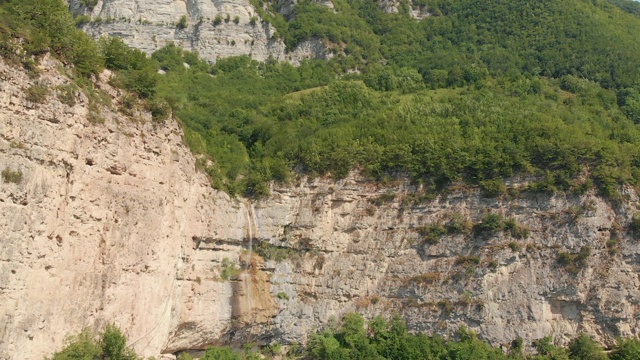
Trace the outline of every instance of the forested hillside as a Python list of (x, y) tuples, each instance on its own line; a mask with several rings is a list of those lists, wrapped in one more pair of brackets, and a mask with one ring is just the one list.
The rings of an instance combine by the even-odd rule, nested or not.
[[(263, 3), (262, 15), (273, 22), (289, 46), (311, 37), (323, 37), (336, 55), (330, 62), (309, 61), (296, 68), (285, 63), (259, 63), (244, 57), (224, 59), (211, 66), (195, 55), (170, 46), (155, 53), (150, 60), (117, 39), (104, 39), (95, 44), (72, 26), (74, 21), (58, 0), (48, 0), (38, 5), (22, 0), (2, 3), (3, 54), (15, 60), (15, 38), (25, 39), (21, 63), (30, 68), (45, 51), (51, 51), (73, 66), (79, 78), (90, 76), (103, 67), (119, 72), (114, 82), (142, 98), (160, 121), (172, 107), (174, 115), (184, 123), (187, 142), (195, 153), (207, 155), (201, 161), (216, 187), (234, 194), (266, 196), (269, 180), (285, 182), (302, 173), (342, 177), (354, 168), (381, 180), (404, 174), (427, 185), (428, 191), (437, 191), (459, 181), (482, 186), (497, 194), (504, 190), (499, 181), (518, 174), (535, 176), (529, 191), (585, 191), (594, 186), (604, 195), (616, 199), (619, 185), (640, 182), (640, 44), (635, 34), (640, 34), (640, 19), (633, 15), (634, 3), (573, 0), (518, 1), (432, 0), (412, 3), (428, 10), (431, 15), (423, 20), (408, 18), (409, 3), (402, 3), (398, 15), (382, 12), (374, 0), (334, 0), (336, 12), (311, 1), (301, 1), (287, 20)], [(119, 107), (126, 113), (138, 100), (130, 98)]]
[[(117, 123), (144, 121), (138, 110), (146, 110), (152, 114), (153, 127), (162, 127), (171, 116), (182, 124), (186, 141), (214, 186), (231, 194), (256, 198), (269, 196), (269, 183), (291, 184), (300, 175), (344, 178), (353, 169), (381, 183), (404, 177), (422, 185), (420, 194), (403, 194), (391, 216), (375, 215), (396, 193), (372, 194), (356, 215), (367, 214), (376, 220), (408, 215), (402, 212), (453, 187), (477, 187), (486, 195), (523, 199), (522, 192), (583, 194), (593, 190), (610, 200), (612, 211), (597, 215), (606, 220), (585, 227), (577, 221), (596, 211), (593, 198), (543, 215), (557, 222), (537, 222), (536, 228), (520, 227), (511, 217), (488, 213), (455, 223), (461, 213), (446, 209), (448, 215), (427, 223), (427, 209), (398, 236), (414, 258), (426, 264), (423, 249), (449, 236), (468, 244), (441, 257), (455, 273), (447, 275), (445, 282), (485, 282), (485, 275), (506, 267), (501, 257), (530, 263), (536, 252), (546, 251), (554, 256), (537, 259), (572, 286), (578, 276), (600, 274), (586, 268), (586, 257), (608, 269), (625, 255), (628, 266), (613, 274), (636, 274), (633, 248), (622, 247), (634, 242), (640, 228), (635, 208), (629, 207), (616, 224), (615, 207), (624, 197), (622, 186), (640, 187), (640, 20), (636, 4), (622, 0), (547, 0), (527, 1), (428, 0), (400, 3), (400, 13), (384, 13), (375, 1), (334, 0), (336, 12), (312, 1), (301, 1), (287, 17), (277, 13), (275, 4), (256, 2), (264, 20), (272, 22), (291, 49), (305, 38), (322, 38), (335, 56), (330, 61), (305, 61), (298, 67), (273, 61), (257, 62), (248, 57), (221, 58), (214, 65), (197, 55), (169, 45), (150, 56), (126, 46), (120, 38), (102, 38), (95, 41), (76, 27), (85, 19), (73, 17), (62, 0), (0, 0), (0, 55), (5, 63), (25, 69), (31, 78), (24, 89), (27, 105), (35, 107), (53, 93), (71, 109), (80, 91), (87, 95), (88, 120), (79, 127), (109, 131), (99, 113), (107, 107), (118, 112)], [(531, 346), (539, 355), (527, 355), (520, 337), (503, 349), (491, 346), (464, 328), (449, 338), (409, 332), (403, 321), (374, 318), (367, 325), (361, 316), (352, 314), (309, 338), (308, 348), (291, 351), (291, 356), (323, 359), (477, 359), (482, 358), (607, 359), (603, 349), (586, 335), (577, 336), (565, 349), (545, 338)], [(349, 246), (334, 246), (320, 252), (318, 244), (331, 236), (314, 239), (301, 235), (293, 240), (279, 236), (306, 227), (302, 221), (292, 228), (288, 214), (269, 239), (255, 239), (311, 263), (308, 274), (322, 271), (325, 261), (344, 262), (344, 254), (334, 250)], [(54, 359), (119, 358), (136, 359), (120, 331), (110, 326), (99, 341), (97, 335), (85, 332), (71, 339), (70, 346), (55, 354)], [(234, 246), (234, 255), (257, 243), (252, 236), (258, 232), (254, 203), (225, 219), (246, 219), (246, 225), (239, 222), (224, 245)], [(227, 286), (228, 279), (200, 276), (239, 268), (229, 258), (206, 262), (206, 270), (191, 266), (193, 278), (182, 277), (190, 289), (201, 285)], [(218, 229), (185, 235), (177, 267), (190, 259), (182, 255), (218, 241)], [(53, 89), (40, 82), (42, 58), (51, 56), (60, 61), (58, 71), (72, 80)], [(615, 359), (638, 358), (638, 339), (619, 340), (609, 357)], [(256, 358), (250, 343), (241, 355), (228, 349), (211, 348), (204, 358)], [(75, 232), (65, 222), (64, 236), (42, 231), (54, 249), (72, 244)], [(124, 91), (115, 98), (101, 90), (98, 77), (106, 68), (111, 73), (110, 84)], [(391, 280), (409, 284), (428, 275), (421, 267)], [(572, 226), (570, 245), (556, 241), (569, 235), (541, 232), (554, 226)], [(2, 182), (17, 188), (24, 175), (7, 167)], [(129, 251), (130, 237), (108, 245), (123, 252), (109, 254), (115, 259)], [(221, 337), (170, 349), (175, 352), (204, 348)], [(432, 303), (444, 321), (450, 318), (452, 302)], [(412, 6), (421, 7), (432, 15), (418, 21), (408, 15)], [(122, 203), (122, 213), (114, 212), (114, 223), (130, 214), (129, 203)], [(16, 240), (30, 257), (34, 240)], [(579, 244), (588, 230), (599, 236), (587, 239), (600, 247)], [(6, 138), (6, 148), (24, 150), (26, 145)], [(101, 174), (124, 175), (119, 166), (106, 167)], [(366, 240), (370, 233), (345, 238), (351, 244)], [(523, 234), (538, 231), (536, 242), (524, 243)], [(282, 291), (271, 295), (282, 301), (295, 301)], [(86, 166), (95, 166), (91, 158), (79, 158)], [(146, 209), (149, 196), (135, 204)], [(211, 200), (205, 193), (194, 193), (198, 199)], [(510, 189), (512, 177), (523, 186)], [(400, 262), (397, 254), (379, 256)], [(385, 232), (395, 230), (397, 223), (383, 227)], [(154, 261), (174, 264), (158, 255)], [(348, 292), (350, 301), (364, 298)], [(474, 212), (487, 210), (481, 201)], [(277, 347), (262, 349), (274, 356)], [(324, 273), (331, 278), (347, 272)], [(460, 302), (471, 293), (460, 291)], [(49, 264), (37, 268), (55, 271)], [(176, 214), (188, 206), (180, 203)], [(465, 228), (466, 236), (453, 228)], [(620, 334), (613, 329), (603, 335)]]
[[(260, 64), (244, 58), (221, 60), (213, 68), (177, 66), (193, 55), (168, 48), (153, 56), (168, 73), (160, 80), (159, 94), (167, 99), (187, 128), (187, 141), (196, 152), (210, 155), (217, 165), (209, 169), (217, 186), (231, 192), (252, 195), (266, 194), (265, 180), (287, 181), (293, 169), (313, 174), (330, 174), (338, 178), (355, 168), (380, 179), (406, 174), (436, 190), (460, 181), (502, 192), (499, 180), (518, 174), (532, 175), (538, 180), (531, 184), (530, 191), (585, 191), (594, 185), (606, 196), (616, 198), (619, 184), (637, 184), (640, 178), (638, 145), (640, 45), (635, 34), (640, 33), (640, 20), (608, 2), (573, 1), (434, 1), (416, 4), (428, 8), (432, 15), (421, 21), (409, 18), (406, 13), (390, 14), (380, 11), (375, 1), (335, 1), (337, 13), (311, 1), (299, 2), (289, 20), (275, 14), (272, 19), (291, 48), (301, 40), (316, 36), (326, 39), (336, 54), (332, 62), (308, 62), (296, 69), (286, 64)], [(618, 3), (633, 9), (632, 3)]]

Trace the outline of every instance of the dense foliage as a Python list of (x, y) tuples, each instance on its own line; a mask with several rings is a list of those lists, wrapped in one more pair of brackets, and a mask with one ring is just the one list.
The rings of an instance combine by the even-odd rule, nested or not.
[(68, 339), (68, 345), (61, 351), (54, 354), (51, 360), (137, 360), (141, 359), (126, 345), (127, 340), (119, 328), (113, 325), (107, 325), (103, 333), (97, 335), (87, 330), (85, 330), (76, 336), (72, 337)]
[[(567, 1), (428, 1), (423, 4), (435, 15), (421, 21), (409, 19), (403, 14), (383, 14), (373, 1), (338, 1), (334, 1), (337, 14), (312, 1), (299, 2), (288, 22), (273, 14), (270, 18), (290, 47), (309, 37), (325, 37), (339, 55), (329, 63), (308, 61), (298, 68), (274, 63), (259, 64), (243, 57), (222, 60), (210, 68), (203, 65), (186, 69), (179, 64), (194, 62), (191, 54), (168, 48), (153, 56), (169, 71), (160, 82), (158, 94), (167, 99), (186, 126), (187, 142), (195, 152), (209, 155), (215, 165), (207, 168), (218, 188), (255, 197), (267, 193), (267, 180), (287, 181), (293, 169), (317, 175), (329, 174), (339, 178), (355, 168), (379, 179), (404, 173), (436, 190), (457, 181), (479, 184), (519, 174), (532, 174), (540, 180), (529, 188), (536, 191), (585, 191), (594, 185), (606, 196), (617, 198), (619, 185), (640, 183), (640, 141), (639, 45), (632, 34), (640, 33), (640, 21), (607, 2)], [(361, 74), (344, 75), (343, 70), (359, 67)]]
[[(200, 164), (211, 176), (214, 186), (234, 194), (259, 197), (268, 193), (268, 181), (287, 182), (300, 172), (341, 178), (354, 169), (381, 180), (404, 174), (435, 192), (459, 181), (482, 187), (488, 195), (505, 192), (500, 180), (517, 175), (529, 175), (537, 179), (527, 190), (584, 192), (594, 186), (605, 196), (618, 199), (620, 184), (640, 185), (640, 45), (633, 34), (640, 34), (640, 19), (633, 14), (634, 6), (622, 0), (513, 1), (497, 0), (424, 0), (400, 3), (400, 14), (384, 14), (373, 0), (335, 0), (336, 13), (313, 1), (300, 1), (288, 18), (270, 11), (275, 5), (261, 3), (260, 14), (274, 24), (290, 48), (309, 37), (323, 37), (336, 55), (332, 61), (305, 61), (298, 67), (271, 61), (262, 64), (245, 57), (224, 59), (211, 66), (196, 55), (170, 45), (148, 58), (142, 52), (128, 48), (120, 39), (107, 38), (95, 43), (77, 29), (62, 0), (45, 0), (37, 4), (27, 0), (11, 0), (0, 3), (2, 55), (30, 67), (47, 50), (69, 64), (79, 78), (91, 76), (105, 67), (117, 73), (113, 83), (135, 93), (159, 121), (167, 117), (171, 110), (184, 123), (186, 143), (200, 156)], [(412, 5), (432, 14), (420, 22), (407, 16)], [(129, 99), (120, 107), (126, 110), (137, 103)]]
[[(536, 191), (585, 191), (595, 184), (605, 195), (616, 198), (618, 186), (625, 183), (637, 184), (640, 179), (640, 127), (618, 105), (616, 90), (603, 88), (596, 82), (568, 74), (559, 79), (518, 74), (494, 78), (487, 76), (469, 86), (433, 90), (426, 88), (419, 73), (410, 68), (373, 67), (359, 80), (333, 79), (331, 64), (320, 62), (306, 62), (296, 69), (288, 64), (258, 63), (243, 57), (222, 60), (208, 70), (204, 64), (187, 69), (180, 65), (190, 54), (169, 47), (154, 56), (167, 71), (158, 88), (158, 95), (167, 99), (186, 126), (186, 141), (196, 153), (208, 154), (216, 164), (208, 170), (220, 188), (249, 195), (264, 194), (267, 180), (287, 181), (293, 168), (316, 175), (331, 174), (339, 179), (356, 167), (370, 176), (382, 179), (395, 174), (406, 174), (436, 189), (460, 181), (476, 184), (524, 173), (537, 176), (540, 180), (530, 187)], [(174, 60), (166, 55), (171, 50)]]
[[(422, 333), (414, 334), (409, 332), (405, 323), (397, 317), (389, 321), (377, 316), (366, 324), (364, 318), (357, 314), (347, 314), (339, 326), (335, 324), (319, 333), (312, 334), (306, 347), (292, 346), (285, 350), (280, 344), (274, 344), (260, 348), (255, 345), (247, 344), (242, 351), (221, 347), (211, 347), (199, 358), (203, 360), (252, 360), (277, 358), (283, 359), (352, 360), (358, 359), (367, 360), (484, 360), (516, 359), (521, 360), (583, 360), (587, 359), (607, 360), (640, 359), (640, 341), (636, 338), (620, 339), (615, 347), (607, 355), (599, 344), (585, 334), (580, 335), (570, 342), (566, 348), (555, 346), (549, 336), (534, 342), (534, 351), (525, 351), (522, 339), (515, 339), (506, 352), (478, 338), (474, 332), (462, 327), (452, 336), (448, 338), (437, 335), (430, 336)], [(134, 353), (126, 347), (126, 340), (118, 328), (109, 325), (99, 340), (87, 331), (71, 339), (70, 343), (60, 352), (54, 355), (53, 360), (134, 360), (138, 359)], [(178, 355), (178, 360), (191, 360), (194, 358), (187, 351)]]
[(98, 73), (102, 66), (102, 61), (95, 42), (83, 32), (75, 28), (73, 19), (62, 0), (41, 0), (37, 1), (23, 0), (0, 1), (0, 56), (12, 60), (21, 62), (28, 68), (33, 68), (35, 64), (33, 58), (49, 52), (54, 54), (61, 60), (74, 67), (80, 75), (85, 76)]

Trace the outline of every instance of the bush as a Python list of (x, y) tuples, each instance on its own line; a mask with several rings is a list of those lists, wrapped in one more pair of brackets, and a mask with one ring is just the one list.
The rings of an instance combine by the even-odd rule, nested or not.
[(213, 22), (213, 26), (217, 26), (221, 24), (223, 20), (221, 16), (219, 15), (218, 15), (214, 18)]
[(515, 242), (509, 242), (508, 247), (514, 252), (520, 252), (522, 249), (521, 245), (519, 243)]
[(447, 231), (442, 225), (436, 224), (420, 227), (417, 230), (418, 233), (422, 238), (423, 243), (433, 245), (438, 243), (442, 237), (447, 234)]
[(14, 170), (10, 169), (12, 168), (6, 167), (1, 173), (2, 178), (5, 183), (10, 183), (19, 184), (21, 183), (23, 179), (23, 175), (21, 171), (19, 170)]
[(473, 226), (472, 222), (461, 214), (457, 213), (452, 216), (452, 217), (447, 223), (445, 227), (449, 235), (460, 234), (465, 234), (470, 232)]
[(91, 17), (88, 15), (79, 15), (74, 18), (74, 23), (76, 27), (82, 27), (82, 26), (91, 22)]
[(140, 98), (151, 98), (155, 95), (157, 82), (159, 76), (156, 69), (150, 66), (136, 71), (135, 69), (122, 71), (118, 76), (116, 81), (118, 85), (125, 89), (136, 93)]
[(76, 102), (76, 98), (78, 93), (78, 87), (72, 84), (66, 85), (61, 85), (57, 87), (57, 96), (59, 101), (64, 104), (71, 107), (75, 106)]
[(193, 356), (186, 352), (182, 352), (177, 356), (177, 360), (194, 360)]
[(636, 359), (640, 358), (640, 340), (637, 338), (631, 338), (627, 339), (618, 339), (616, 345), (610, 355), (610, 360), (625, 360)]
[(81, 4), (91, 10), (92, 9), (97, 5), (98, 1), (99, 0), (80, 0)]
[(132, 350), (126, 346), (127, 339), (122, 333), (120, 329), (110, 323), (106, 328), (101, 339), (102, 357), (103, 359), (118, 360), (137, 360), (138, 358)]
[(258, 245), (254, 248), (255, 252), (266, 260), (273, 260), (277, 262), (281, 262), (287, 260), (291, 260), (299, 257), (300, 253), (299, 251), (290, 247), (282, 247), (270, 244), (269, 242), (263, 241)]
[(224, 258), (222, 262), (222, 268), (221, 273), (220, 275), (223, 280), (228, 280), (236, 278), (242, 271), (237, 265), (231, 262), (229, 258)]
[(493, 198), (502, 195), (506, 192), (506, 187), (504, 183), (501, 179), (495, 179), (491, 180), (485, 180), (480, 183), (480, 187), (482, 191), (484, 196)]
[(607, 360), (608, 358), (601, 346), (592, 339), (587, 335), (583, 333), (577, 338), (571, 341), (568, 346), (571, 359)]
[(284, 292), (279, 292), (276, 297), (279, 299), (284, 300), (289, 300), (289, 296)]
[(40, 84), (34, 84), (24, 90), (26, 100), (32, 103), (37, 103), (39, 104), (44, 103), (45, 100), (50, 91), (48, 87)]
[(99, 337), (85, 329), (78, 335), (68, 339), (69, 344), (61, 351), (54, 354), (52, 360), (91, 360), (95, 359), (114, 360), (141, 360), (131, 349), (126, 346), (127, 339), (115, 325), (108, 324), (103, 333)]
[(125, 95), (121, 97), (120, 102), (119, 110), (124, 114), (128, 116), (133, 116), (136, 106), (138, 103), (138, 99), (134, 96), (126, 94)]
[(87, 329), (85, 329), (79, 334), (67, 339), (68, 343), (63, 350), (54, 354), (52, 360), (83, 360), (96, 359), (100, 357), (102, 353), (102, 350), (99, 343), (95, 340), (96, 336)]
[(583, 246), (578, 253), (562, 252), (559, 253), (557, 259), (557, 263), (564, 268), (564, 269), (572, 274), (576, 274), (580, 272), (583, 268), (587, 266), (589, 257), (591, 253), (591, 250), (589, 246)]
[(121, 71), (122, 70), (141, 70), (152, 65), (145, 53), (137, 49), (134, 49), (125, 44), (121, 38), (117, 37), (103, 37), (98, 40), (99, 49), (104, 59), (105, 66), (109, 69)]
[(178, 28), (176, 29), (182, 30), (188, 27), (188, 20), (186, 15), (183, 15), (179, 20), (176, 26)]
[(554, 345), (551, 337), (548, 336), (533, 342), (533, 345), (539, 355), (545, 356), (544, 360), (545, 359), (566, 360), (570, 358), (569, 357), (567, 349), (561, 348)]
[(480, 223), (475, 225), (474, 229), (476, 233), (494, 233), (503, 229), (504, 225), (503, 220), (504, 219), (501, 215), (494, 213), (487, 213), (482, 219)]
[(525, 227), (518, 224), (514, 218), (510, 218), (503, 222), (503, 227), (504, 231), (508, 231), (511, 236), (517, 239), (523, 239), (528, 237), (530, 233), (529, 229)]
[(156, 122), (163, 122), (168, 119), (171, 113), (171, 109), (168, 103), (163, 100), (153, 99), (148, 101), (147, 102), (147, 107), (150, 112), (152, 116), (152, 120)]
[(206, 350), (204, 355), (200, 360), (242, 360), (242, 358), (239, 354), (235, 353), (229, 348), (215, 347), (211, 347)]

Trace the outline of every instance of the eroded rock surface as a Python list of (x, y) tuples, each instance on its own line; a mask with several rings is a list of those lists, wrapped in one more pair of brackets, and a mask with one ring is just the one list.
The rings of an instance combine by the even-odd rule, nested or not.
[[(219, 58), (242, 55), (247, 55), (259, 61), (264, 61), (271, 58), (296, 64), (305, 59), (326, 59), (331, 56), (322, 40), (305, 41), (292, 51), (288, 51), (273, 26), (262, 20), (249, 0), (100, 0), (94, 8), (88, 9), (83, 6), (80, 0), (68, 0), (71, 10), (79, 14), (87, 13), (93, 20), (82, 28), (95, 38), (104, 35), (121, 37), (128, 45), (150, 53), (172, 43), (184, 49), (198, 52), (202, 58), (214, 62)], [(184, 28), (178, 25), (183, 16), (186, 20)]]
[[(615, 205), (590, 193), (582, 196), (554, 196), (522, 193), (512, 198), (487, 199), (472, 191), (455, 191), (434, 200), (414, 197), (417, 189), (402, 181), (385, 188), (354, 176), (335, 183), (327, 179), (303, 180), (288, 187), (275, 187), (270, 198), (253, 204), (212, 190), (206, 177), (196, 170), (194, 157), (182, 143), (182, 131), (174, 121), (156, 125), (144, 114), (131, 119), (117, 112), (118, 100), (99, 111), (104, 123), (93, 124), (87, 97), (78, 93), (72, 106), (59, 102), (58, 91), (68, 80), (56, 73), (56, 63), (46, 60), (40, 82), (52, 90), (42, 105), (28, 102), (24, 90), (36, 83), (21, 71), (0, 62), (0, 168), (22, 173), (21, 182), (2, 181), (0, 189), (0, 359), (39, 359), (62, 347), (65, 336), (87, 327), (97, 330), (110, 321), (121, 327), (141, 355), (150, 356), (225, 343), (303, 341), (309, 332), (348, 312), (357, 311), (369, 316), (398, 314), (404, 316), (412, 329), (450, 333), (464, 323), (495, 344), (505, 344), (519, 336), (528, 341), (550, 335), (563, 343), (582, 330), (608, 344), (615, 337), (638, 334), (640, 240), (627, 227), (638, 206), (637, 194), (626, 188), (624, 201)], [(503, 231), (479, 231), (478, 225), (491, 212), (504, 221), (513, 219)], [(450, 232), (433, 237), (428, 228), (438, 223)], [(119, 97), (118, 91), (101, 84), (104, 93)], [(558, 263), (560, 253), (567, 252), (568, 266)], [(584, 248), (590, 250), (581, 263), (577, 257)]]

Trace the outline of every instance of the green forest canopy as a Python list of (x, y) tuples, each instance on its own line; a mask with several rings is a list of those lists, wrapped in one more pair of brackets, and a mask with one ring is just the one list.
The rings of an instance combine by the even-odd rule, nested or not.
[[(273, 5), (264, 3), (263, 16), (273, 22), (290, 49), (309, 37), (322, 37), (336, 55), (331, 61), (305, 61), (298, 67), (272, 61), (260, 63), (243, 56), (220, 60), (212, 66), (193, 54), (170, 45), (149, 57), (114, 38), (94, 42), (73, 26), (74, 21), (61, 0), (44, 0), (36, 6), (28, 0), (11, 0), (0, 3), (0, 55), (28, 68), (45, 52), (52, 52), (73, 69), (79, 82), (106, 67), (117, 72), (116, 83), (142, 98), (158, 120), (165, 117), (169, 106), (184, 125), (186, 142), (196, 154), (202, 154), (201, 166), (211, 175), (214, 186), (231, 193), (257, 197), (268, 194), (268, 181), (286, 182), (300, 173), (343, 177), (353, 169), (380, 180), (406, 175), (435, 192), (457, 181), (480, 187), (516, 175), (530, 175), (538, 179), (528, 189), (535, 191), (562, 191), (583, 192), (594, 186), (605, 196), (618, 199), (620, 184), (640, 185), (640, 41), (640, 23), (633, 4), (622, 0), (544, 0), (540, 1), (420, 0), (401, 4), (399, 14), (383, 13), (374, 0), (334, 0), (337, 13), (309, 0), (300, 1), (287, 19), (273, 11)], [(409, 6), (425, 7), (432, 15), (421, 21), (408, 17)]]

